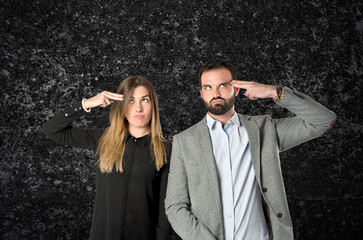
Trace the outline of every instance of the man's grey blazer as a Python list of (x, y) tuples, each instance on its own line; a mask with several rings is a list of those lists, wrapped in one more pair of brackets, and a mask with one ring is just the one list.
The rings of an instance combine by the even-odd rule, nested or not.
[[(286, 87), (286, 94), (278, 104), (297, 115), (291, 118), (273, 119), (269, 116), (253, 116), (239, 115), (239, 119), (246, 129), (248, 134), (253, 166), (269, 218), (270, 238), (281, 240), (293, 239), (293, 231), (280, 165), (279, 153), (306, 141), (322, 135), (332, 124), (336, 118), (335, 114), (306, 95), (296, 92)], [(172, 226), (179, 236), (185, 239), (205, 240), (210, 239), (224, 239), (224, 229), (221, 194), (213, 152), (211, 140), (205, 117), (198, 123), (174, 137), (165, 205), (168, 218)]]

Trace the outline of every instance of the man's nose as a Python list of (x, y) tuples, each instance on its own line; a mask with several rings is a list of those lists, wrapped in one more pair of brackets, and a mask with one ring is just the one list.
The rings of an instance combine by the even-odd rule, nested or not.
[(220, 93), (218, 88), (214, 88), (216, 89), (212, 90), (213, 98), (215, 98), (220, 97)]

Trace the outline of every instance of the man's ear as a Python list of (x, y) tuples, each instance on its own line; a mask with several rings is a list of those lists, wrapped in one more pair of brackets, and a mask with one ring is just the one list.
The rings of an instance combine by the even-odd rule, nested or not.
[(239, 94), (240, 88), (234, 87), (235, 91), (235, 96), (237, 96)]
[(203, 98), (203, 94), (201, 89), (200, 91), (200, 95), (202, 99)]

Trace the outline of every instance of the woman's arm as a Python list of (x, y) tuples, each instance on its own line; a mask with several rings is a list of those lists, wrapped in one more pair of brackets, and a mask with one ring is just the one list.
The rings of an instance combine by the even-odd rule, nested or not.
[(76, 147), (91, 149), (97, 149), (98, 141), (102, 134), (104, 130), (100, 129), (86, 129), (76, 128), (72, 126), (72, 122), (79, 117), (85, 113), (85, 110), (88, 111), (92, 108), (100, 106), (104, 107), (110, 104), (112, 100), (116, 100), (123, 101), (123, 96), (119, 94), (111, 93), (105, 91), (89, 99), (83, 101), (83, 107), (81, 101), (76, 103), (72, 107), (67, 108), (63, 111), (56, 113), (54, 117), (49, 120), (43, 125), (42, 130), (48, 137), (58, 143), (59, 143)]
[(96, 149), (97, 147), (98, 141), (104, 130), (100, 129), (86, 129), (76, 128), (72, 126), (72, 122), (76, 119), (83, 115), (85, 112), (82, 107), (82, 102), (78, 102), (73, 105), (60, 112), (56, 113), (53, 118), (47, 121), (43, 126), (41, 130), (46, 135), (51, 139), (58, 143), (75, 147), (90, 149)]

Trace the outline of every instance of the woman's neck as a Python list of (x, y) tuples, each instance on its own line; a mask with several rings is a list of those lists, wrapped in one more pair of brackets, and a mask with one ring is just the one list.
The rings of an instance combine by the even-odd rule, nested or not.
[(133, 137), (138, 138), (142, 137), (150, 133), (150, 128), (141, 128), (129, 127), (128, 132), (129, 130), (129, 132)]

